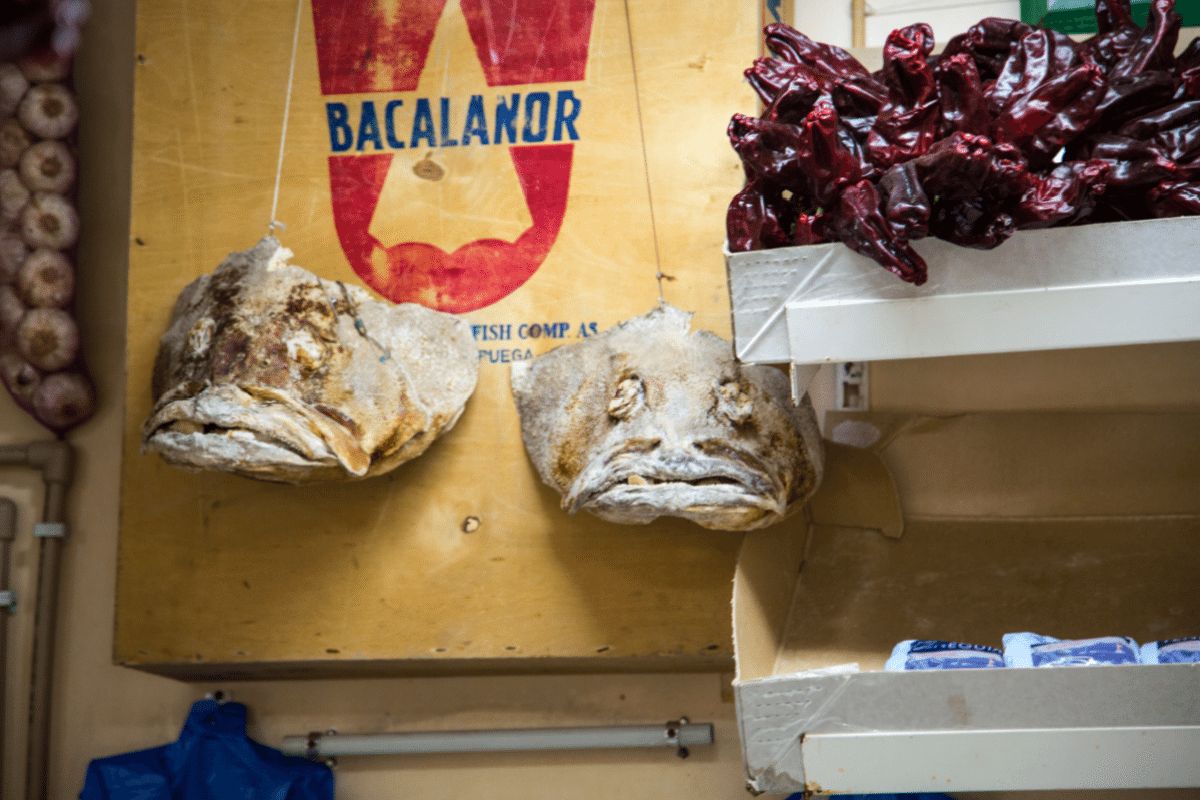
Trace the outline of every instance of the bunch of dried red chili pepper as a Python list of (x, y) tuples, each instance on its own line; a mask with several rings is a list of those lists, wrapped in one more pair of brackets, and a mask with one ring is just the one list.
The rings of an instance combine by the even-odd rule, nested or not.
[(974, 248), (995, 248), (1016, 230), (1082, 223), (1200, 214), (1200, 38), (1175, 57), (1181, 19), (1172, 0), (1152, 0), (1146, 27), (1133, 23), (1128, 0), (1096, 0), (1099, 33), (1082, 43), (1055, 31), (1012, 20), (987, 18), (953, 39), (935, 56), (932, 27), (922, 23), (893, 31), (884, 46), (882, 70), (872, 74), (843, 49), (815, 42), (784, 24), (766, 27), (766, 46), (775, 57), (760, 58), (744, 73), (766, 106), (760, 118), (735, 114), (727, 132), (743, 163), (748, 183), (733, 199), (727, 215), (728, 246), (733, 252), (840, 240), (913, 284), (926, 281), (926, 264), (908, 242), (930, 235)]

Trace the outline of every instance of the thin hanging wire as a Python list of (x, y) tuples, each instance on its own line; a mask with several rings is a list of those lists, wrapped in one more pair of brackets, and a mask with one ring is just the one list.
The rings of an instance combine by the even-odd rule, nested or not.
[(663, 281), (666, 277), (662, 271), (650, 178), (646, 140), (643, 120), (634, 45), (632, 31), (632, 25), (628, 0), (624, 0), (624, 5), (631, 59), (632, 74), (644, 169), (654, 249), (659, 298), (659, 303), (666, 303), (663, 291)]
[(273, 235), (276, 227), (286, 229), (285, 225), (275, 219), (279, 196), (288, 122), (296, 61), (301, 18), (304, 0), (298, 0), (297, 5), (291, 55), (288, 78), (276, 176), (268, 230), (268, 235)]

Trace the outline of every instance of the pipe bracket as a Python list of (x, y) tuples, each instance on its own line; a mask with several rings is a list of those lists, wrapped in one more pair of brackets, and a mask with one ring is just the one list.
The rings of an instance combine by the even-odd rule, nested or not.
[(34, 525), (33, 530), (34, 537), (57, 538), (61, 538), (65, 540), (67, 535), (67, 528), (66, 523), (60, 522), (39, 522)]
[(677, 748), (676, 753), (679, 758), (684, 759), (691, 755), (687, 746), (681, 744), (680, 737), (682, 727), (688, 725), (689, 721), (687, 717), (681, 717), (680, 719), (666, 722), (664, 729), (664, 735), (667, 745)]

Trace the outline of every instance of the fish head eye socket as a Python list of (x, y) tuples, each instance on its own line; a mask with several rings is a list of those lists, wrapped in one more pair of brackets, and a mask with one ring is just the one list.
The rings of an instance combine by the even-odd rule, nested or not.
[(741, 424), (747, 421), (753, 413), (753, 403), (748, 389), (735, 380), (727, 380), (715, 385), (716, 405), (716, 411), (718, 415), (723, 416), (735, 424)]
[(629, 418), (644, 404), (645, 394), (645, 388), (642, 379), (635, 374), (624, 377), (617, 383), (608, 407), (608, 415), (615, 420), (623, 420)]

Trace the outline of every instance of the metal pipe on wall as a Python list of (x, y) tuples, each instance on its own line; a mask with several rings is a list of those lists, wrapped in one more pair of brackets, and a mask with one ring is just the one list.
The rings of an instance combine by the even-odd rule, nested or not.
[(0, 498), (0, 792), (5, 784), (4, 771), (6, 703), (8, 667), (7, 654), (8, 620), (15, 604), (15, 596), (11, 590), (10, 581), (10, 569), (11, 547), (16, 535), (17, 512), (15, 503), (10, 498)]
[(661, 725), (650, 725), (414, 732), (363, 734), (314, 733), (307, 736), (285, 736), (281, 749), (284, 754), (318, 758), (354, 755), (417, 754), (648, 747), (674, 746), (682, 758), (687, 756), (687, 747), (714, 743), (712, 723), (689, 723), (686, 718)]
[(61, 551), (66, 532), (66, 502), (73, 471), (73, 449), (66, 441), (45, 441), (21, 445), (0, 445), (0, 466), (23, 466), (41, 470), (44, 486), (42, 521), (34, 526), (34, 533), (39, 539), (38, 579), (35, 600), (34, 634), (30, 694), (26, 783), (26, 799), (43, 800), (47, 795), (51, 695)]

